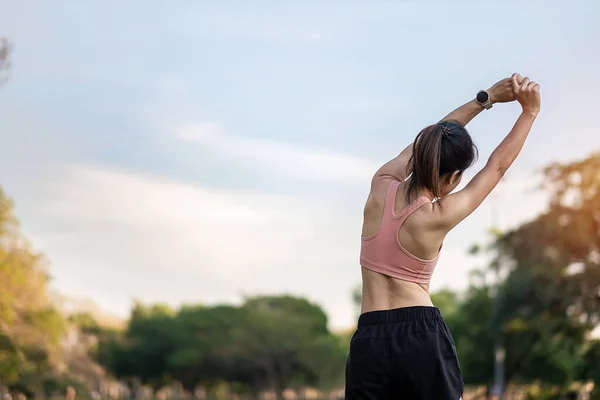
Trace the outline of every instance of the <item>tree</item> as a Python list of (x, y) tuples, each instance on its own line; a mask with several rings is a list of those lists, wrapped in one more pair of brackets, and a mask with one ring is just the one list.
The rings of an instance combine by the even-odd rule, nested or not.
[(221, 305), (213, 307), (195, 306), (184, 306), (176, 315), (173, 326), (173, 337), (175, 350), (168, 358), (169, 366), (172, 370), (174, 379), (182, 383), (185, 389), (191, 391), (198, 385), (202, 384), (210, 388), (216, 386), (218, 382), (225, 379), (247, 381), (242, 374), (237, 375), (232, 371), (235, 367), (228, 351), (234, 340), (234, 334), (244, 311), (238, 307)]
[(432, 302), (440, 311), (444, 318), (449, 318), (456, 312), (459, 305), (459, 301), (458, 294), (448, 289), (444, 289), (438, 291), (431, 294), (431, 298)]
[(255, 382), (259, 383), (264, 382), (274, 389), (278, 399), (283, 399), (283, 391), (287, 388), (307, 385), (327, 385), (339, 380), (343, 375), (345, 353), (338, 339), (331, 334), (327, 327), (327, 317), (321, 308), (303, 299), (286, 296), (258, 297), (248, 299), (243, 306), (244, 314), (235, 336), (233, 351), (236, 357), (251, 373)]
[(600, 399), (600, 351), (600, 340), (596, 340), (591, 342), (590, 342), (585, 350), (583, 357), (583, 362), (580, 364), (581, 368), (579, 372), (579, 377), (583, 380), (590, 380), (596, 383), (594, 393)]
[[(210, 307), (200, 306), (184, 306), (176, 313), (163, 306), (144, 307), (138, 304), (134, 307), (126, 330), (121, 333), (104, 334), (97, 352), (98, 360), (116, 376), (132, 382), (136, 379), (157, 389), (163, 385), (177, 380), (189, 392), (201, 385), (212, 393), (226, 381), (231, 391), (252, 394), (258, 399), (261, 391), (268, 388), (274, 389), (281, 400), (285, 388), (298, 389), (306, 385), (325, 387), (339, 385), (343, 379), (346, 353), (339, 339), (330, 333), (327, 327), (327, 317), (321, 308), (304, 299), (287, 296), (250, 297), (242, 307), (223, 305)], [(96, 326), (83, 315), (76, 318), (87, 329), (95, 330)]]
[(492, 327), (492, 318), (494, 307), (494, 301), (490, 293), (490, 288), (486, 285), (470, 286), (460, 302), (454, 303), (457, 296), (444, 291), (441, 296), (447, 302), (441, 302), (442, 307), (445, 307), (451, 311), (444, 311), (444, 318), (453, 336), (456, 346), (461, 370), (465, 383), (469, 385), (489, 385), (493, 376), (493, 361), (494, 337)]
[(100, 343), (97, 354), (98, 361), (118, 378), (123, 379), (129, 383), (131, 388), (135, 389), (137, 379), (142, 384), (151, 386), (155, 391), (172, 381), (172, 373), (169, 362), (169, 358), (176, 349), (174, 339), (174, 321), (175, 313), (167, 306), (161, 305), (145, 306), (137, 302), (133, 308), (126, 328), (123, 333), (108, 333)]
[(97, 349), (94, 355), (97, 362), (115, 377), (125, 381), (132, 385), (135, 377), (137, 376), (138, 366), (137, 361), (123, 332), (107, 332), (101, 336)]
[(56, 366), (59, 347), (59, 341), (65, 326), (62, 318), (51, 305), (47, 298), (47, 288), (48, 278), (42, 256), (33, 252), (28, 243), (20, 234), (18, 222), (13, 213), (13, 204), (0, 187), (0, 381), (10, 384), (39, 385), (42, 378)]
[[(508, 232), (493, 231), (493, 244), (488, 249), (494, 254), (489, 268), (507, 277), (496, 285), (488, 285), (484, 279), (471, 287), (457, 305), (451, 293), (432, 294), (433, 302), (441, 308), (454, 337), (466, 384), (490, 384), (493, 374), (493, 356), (495, 339), (500, 338), (506, 351), (505, 376), (506, 381), (523, 382), (539, 381), (543, 384), (562, 388), (579, 379), (593, 379), (598, 383), (596, 343), (589, 345), (588, 335), (599, 322), (600, 255), (600, 155), (593, 155), (585, 160), (564, 165), (552, 164), (544, 170), (546, 186), (550, 193), (550, 206), (546, 212)], [(475, 246), (471, 252), (477, 253), (482, 246)], [(485, 270), (478, 274), (485, 278)]]
[(498, 254), (493, 264), (501, 267), (508, 276), (500, 289), (499, 306), (493, 318), (502, 326), (504, 341), (507, 345), (506, 376), (508, 380), (536, 380), (562, 386), (578, 378), (579, 365), (586, 362), (584, 351), (589, 333), (600, 322), (600, 154), (595, 154), (581, 161), (564, 164), (553, 163), (544, 170), (544, 187), (551, 193), (548, 210), (532, 220), (501, 236), (496, 243)]

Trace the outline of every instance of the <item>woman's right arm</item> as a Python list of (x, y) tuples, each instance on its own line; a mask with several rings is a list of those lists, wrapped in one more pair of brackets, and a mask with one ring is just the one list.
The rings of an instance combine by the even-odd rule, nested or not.
[(540, 109), (540, 89), (539, 85), (525, 77), (519, 86), (515, 77), (513, 83), (516, 98), (524, 109), (510, 132), (490, 156), (486, 165), (461, 191), (447, 196), (439, 200), (438, 205), (435, 209), (441, 215), (436, 220), (441, 222), (441, 229), (450, 230), (469, 215), (479, 206), (495, 187), (517, 157), (521, 150)]

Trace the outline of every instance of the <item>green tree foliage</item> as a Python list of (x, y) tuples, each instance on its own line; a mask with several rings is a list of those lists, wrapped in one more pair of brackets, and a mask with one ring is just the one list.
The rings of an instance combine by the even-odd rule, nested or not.
[(18, 222), (13, 213), (13, 204), (0, 187), (0, 382), (16, 385), (38, 385), (40, 378), (53, 369), (57, 360), (60, 339), (65, 327), (63, 319), (50, 304), (47, 298), (48, 277), (41, 256), (33, 252), (27, 242), (20, 234)]
[(240, 371), (235, 371), (236, 363), (230, 348), (235, 339), (236, 334), (243, 316), (243, 311), (240, 307), (226, 306), (205, 307), (201, 306), (185, 306), (178, 313), (174, 321), (173, 339), (176, 350), (170, 355), (168, 360), (175, 379), (183, 384), (185, 389), (192, 390), (199, 384), (209, 387), (216, 387), (218, 383), (225, 378), (251, 383)]
[(431, 294), (431, 299), (433, 303), (440, 311), (443, 316), (447, 318), (455, 313), (459, 304), (459, 299), (457, 293), (452, 291), (448, 289), (444, 289)]
[(435, 305), (435, 297), (441, 297), (446, 299), (446, 303), (442, 302), (440, 305), (447, 308), (446, 312), (442, 310), (446, 322), (454, 338), (460, 363), (461, 370), (465, 383), (471, 385), (485, 385), (489, 384), (493, 375), (493, 366), (494, 336), (491, 324), (494, 307), (494, 300), (490, 294), (490, 288), (485, 285), (471, 286), (461, 300), (454, 303), (456, 296), (443, 291), (441, 295), (433, 295)]
[(172, 378), (170, 359), (171, 355), (177, 350), (175, 346), (175, 314), (169, 307), (162, 305), (156, 305), (147, 307), (137, 302), (133, 309), (126, 329), (123, 335), (106, 335), (98, 350), (98, 360), (118, 377), (132, 383), (134, 378), (140, 380), (142, 384), (150, 386), (157, 389), (171, 382)]
[[(589, 343), (586, 347), (583, 357), (583, 361), (584, 362), (580, 363), (581, 368), (579, 372), (581, 379), (594, 381), (597, 387), (599, 385), (600, 379), (600, 340), (596, 340)], [(600, 391), (596, 390), (597, 395), (600, 397)]]
[(138, 304), (134, 307), (128, 326), (122, 334), (105, 336), (98, 350), (98, 360), (119, 378), (138, 378), (144, 383), (157, 388), (172, 381), (177, 381), (190, 391), (199, 385), (216, 390), (221, 382), (230, 382), (234, 391), (257, 394), (263, 389), (274, 389), (280, 399), (285, 388), (298, 388), (308, 385), (329, 387), (341, 384), (346, 353), (340, 340), (329, 332), (327, 325), (327, 317), (321, 308), (304, 299), (288, 296), (250, 297), (241, 307), (227, 306), (184, 306), (176, 313), (164, 307), (144, 307)]
[(331, 335), (327, 328), (327, 317), (321, 308), (303, 299), (285, 296), (283, 297), (261, 297), (249, 299), (244, 306), (244, 317), (236, 336), (235, 345), (241, 357), (257, 371), (259, 379), (263, 379), (268, 385), (276, 390), (279, 396), (285, 388), (306, 384), (325, 385), (340, 376), (339, 371), (344, 366), (345, 354), (338, 340)]
[(89, 334), (98, 335), (103, 334), (104, 330), (98, 323), (92, 315), (88, 312), (84, 312), (82, 313), (76, 313), (69, 316), (68, 321), (76, 326), (83, 332)]
[(466, 384), (490, 384), (493, 370), (494, 343), (498, 338), (506, 350), (505, 375), (506, 381), (519, 382), (537, 381), (545, 385), (564, 387), (579, 379), (592, 379), (600, 386), (598, 367), (600, 360), (597, 342), (589, 342), (590, 331), (600, 323), (600, 156), (596, 154), (582, 161), (564, 165), (552, 164), (544, 170), (544, 185), (550, 193), (550, 204), (546, 212), (508, 232), (496, 234), (492, 249), (495, 256), (490, 265), (491, 270), (498, 270), (507, 277), (498, 285), (491, 287), (484, 283), (470, 288), (453, 312), (445, 313), (446, 320), (454, 335)]
[(584, 357), (583, 349), (590, 332), (600, 321), (600, 154), (595, 154), (582, 161), (565, 164), (552, 164), (544, 170), (544, 185), (551, 195), (548, 210), (534, 219), (503, 235), (497, 240), (498, 262), (509, 274), (501, 289), (499, 305), (495, 317), (502, 326), (505, 343), (516, 343), (511, 353), (507, 353), (507, 378), (522, 380), (538, 379), (549, 383), (563, 385), (577, 378), (580, 364), (590, 360)]

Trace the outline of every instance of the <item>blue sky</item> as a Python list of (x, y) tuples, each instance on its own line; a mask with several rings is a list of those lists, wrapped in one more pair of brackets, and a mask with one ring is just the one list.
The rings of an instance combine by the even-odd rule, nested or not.
[[(175, 306), (184, 302), (237, 302), (246, 294), (290, 292), (308, 297), (326, 307), (332, 327), (351, 327), (354, 318), (349, 291), (360, 279), (358, 256), (362, 208), (374, 170), (405, 147), (422, 127), (433, 122), (496, 81), (516, 71), (531, 77), (542, 84), (543, 109), (522, 153), (497, 193), (449, 236), (431, 287), (465, 288), (469, 270), (485, 262), (465, 255), (470, 244), (484, 240), (495, 203), (500, 226), (507, 228), (532, 217), (544, 208), (544, 195), (532, 191), (539, 179), (534, 172), (549, 161), (583, 158), (600, 145), (595, 118), (599, 104), (600, 28), (595, 22), (600, 6), (592, 1), (503, 2), (307, 1), (208, 2), (204, 1), (105, 1), (100, 3), (63, 1), (29, 3), (0, 0), (0, 33), (14, 42), (12, 79), (0, 92), (0, 182), (15, 201), (25, 234), (48, 258), (54, 287), (69, 295), (92, 298), (108, 311), (126, 316), (133, 297), (149, 302), (165, 302)], [(519, 115), (518, 104), (495, 106), (468, 126), (481, 151), (479, 169)]]

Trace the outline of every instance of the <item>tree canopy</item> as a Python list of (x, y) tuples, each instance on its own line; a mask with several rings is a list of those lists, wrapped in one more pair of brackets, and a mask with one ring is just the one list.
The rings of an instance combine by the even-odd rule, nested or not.
[(321, 308), (305, 299), (288, 296), (263, 296), (250, 298), (240, 307), (222, 305), (209, 307), (199, 306), (186, 306), (175, 312), (164, 306), (145, 307), (139, 304), (134, 307), (127, 327), (120, 337), (112, 337), (99, 347), (99, 358), (109, 370), (124, 379), (136, 377), (143, 383), (157, 388), (176, 380), (190, 391), (201, 385), (208, 388), (217, 388), (220, 382), (228, 381), (241, 393), (257, 393), (267, 388), (274, 389), (280, 399), (285, 388), (300, 388), (306, 386), (331, 387), (341, 384), (346, 353), (342, 344), (327, 328), (327, 317)]
[(12, 385), (20, 384), (29, 386), (47, 371), (57, 367), (57, 353), (59, 349), (59, 341), (64, 331), (63, 319), (50, 304), (47, 298), (48, 277), (43, 258), (32, 250), (27, 241), (21, 236), (18, 223), (13, 213), (13, 204), (0, 187), (0, 382)]
[(512, 382), (538, 382), (565, 387), (573, 381), (591, 379), (600, 387), (598, 371), (598, 341), (589, 336), (600, 320), (600, 154), (594, 154), (584, 160), (566, 164), (553, 164), (545, 168), (543, 176), (544, 186), (550, 196), (548, 209), (534, 219), (496, 237), (492, 245), (494, 257), (489, 267), (499, 269), (506, 278), (497, 285), (483, 284), (471, 288), (448, 320), (455, 337), (466, 383), (488, 384), (492, 376), (494, 343), (498, 338), (506, 350), (505, 379)]

